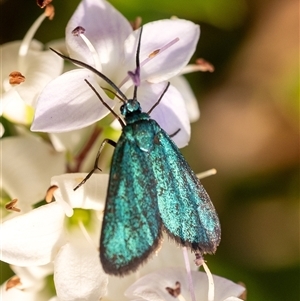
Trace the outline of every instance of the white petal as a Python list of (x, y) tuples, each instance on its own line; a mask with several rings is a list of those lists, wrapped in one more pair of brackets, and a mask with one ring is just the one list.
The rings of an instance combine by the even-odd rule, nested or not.
[(64, 133), (50, 133), (49, 136), (52, 143), (52, 144), (56, 150), (57, 151), (67, 151), (71, 153), (72, 154), (77, 154), (79, 150), (83, 147), (91, 135), (94, 128), (93, 126), (89, 126), (84, 128)]
[[(8, 290), (6, 290), (6, 282), (5, 282), (1, 285), (0, 292), (1, 300), (4, 301), (12, 301), (16, 300), (29, 301), (37, 301), (37, 294), (35, 291), (27, 290), (22, 290), (17, 288), (12, 288)], [(42, 301), (44, 300), (39, 300)]]
[(32, 123), (32, 113), (33, 112), (29, 111), (28, 107), (20, 96), (15, 87), (14, 87), (2, 95), (1, 104), (1, 109), (0, 107), (1, 112), (0, 114), (3, 114), (6, 118), (15, 123), (28, 124)]
[(244, 287), (233, 282), (225, 278), (213, 275), (213, 279), (214, 277), (215, 287), (215, 301), (222, 301), (230, 297), (238, 297), (245, 291)]
[[(186, 281), (182, 282), (181, 275), (178, 274), (181, 269), (169, 268), (167, 269), (162, 269), (154, 273), (149, 274), (143, 277), (138, 280), (125, 291), (125, 296), (131, 299), (135, 299), (142, 298), (143, 300), (156, 301), (163, 301), (161, 300), (169, 301), (173, 301), (174, 297), (167, 292), (165, 288), (168, 287), (174, 287), (177, 280), (181, 283), (181, 293), (185, 298), (185, 287)], [(196, 299), (201, 300), (200, 297)]]
[(2, 186), (3, 188), (11, 198), (18, 198), (18, 207), (23, 211), (25, 211), (29, 209), (31, 205), (43, 199), (50, 183), (50, 179), (53, 175), (62, 173), (65, 168), (65, 161), (63, 153), (56, 153), (49, 144), (35, 137), (8, 137), (1, 140), (2, 151), (2, 155), (5, 160), (2, 160)]
[[(21, 45), (22, 41), (14, 41), (12, 42), (6, 43), (0, 46), (1, 60), (1, 71), (3, 75), (0, 82), (1, 92), (6, 92), (10, 86), (3, 86), (4, 80), (7, 84), (9, 75), (12, 71), (21, 71), (19, 67), (18, 62), (19, 49)], [(35, 40), (33, 40), (30, 44), (30, 50), (34, 50), (37, 51), (42, 49), (43, 48), (43, 44)]]
[[(188, 63), (196, 48), (200, 33), (199, 26), (189, 21), (180, 19), (173, 20), (162, 20), (149, 23), (143, 26), (143, 31), (141, 45), (140, 59), (141, 63), (153, 52), (160, 49), (177, 38), (180, 40), (162, 52), (158, 54), (151, 60), (141, 67), (141, 78), (149, 81), (155, 83), (169, 79), (179, 73), (184, 66)], [(127, 61), (129, 65), (129, 70), (135, 70), (135, 64), (136, 44), (139, 33), (139, 29), (131, 34), (125, 42), (125, 53)]]
[(43, 51), (35, 51), (29, 50), (25, 60), (24, 61), (25, 65), (23, 70), (18, 70), (26, 77), (25, 82), (17, 86), (16, 89), (26, 104), (35, 107), (36, 103), (37, 97), (45, 86), (53, 79), (60, 75), (62, 71), (63, 67), (63, 61), (58, 55), (54, 54), (51, 50)]
[(59, 189), (55, 190), (54, 195), (55, 199), (59, 202), (65, 202), (69, 205), (70, 209), (68, 209), (66, 213), (68, 216), (72, 215), (70, 210), (71, 208), (75, 208), (92, 209), (101, 211), (104, 210), (107, 189), (109, 176), (106, 174), (93, 174), (87, 181), (87, 182), (80, 187), (74, 192), (74, 188), (84, 179), (87, 174), (85, 173), (76, 173), (72, 174), (65, 174), (58, 176), (53, 177), (51, 180), (51, 185), (55, 185), (59, 187)]
[[(181, 95), (176, 88), (170, 85), (167, 91), (158, 105), (151, 113), (151, 118), (156, 120), (161, 127), (170, 135), (174, 134), (176, 131), (181, 130), (171, 139), (176, 143), (179, 148), (181, 148), (187, 145), (189, 141), (190, 137), (190, 125), (184, 101)], [(166, 87), (166, 83), (152, 84), (148, 84), (144, 83), (138, 91), (138, 98), (141, 103), (143, 111), (148, 112), (156, 102)]]
[[(190, 297), (186, 271), (182, 268), (166, 268), (147, 275), (141, 278), (132, 285), (125, 293), (126, 296), (132, 299), (137, 299), (137, 297), (144, 298), (142, 299), (151, 301), (158, 300), (162, 300), (171, 301), (175, 299), (166, 291), (165, 287), (174, 287), (176, 281), (179, 281), (181, 285), (181, 293), (186, 300)], [(216, 276), (213, 276), (215, 284), (215, 301), (221, 301), (230, 296), (239, 296), (245, 289), (241, 286), (234, 283), (224, 278)], [(192, 271), (192, 275), (195, 292), (196, 297), (197, 295), (197, 300), (207, 300), (208, 283), (206, 274), (203, 272)]]
[[(171, 241), (164, 233), (164, 240), (162, 244), (161, 249), (148, 260), (135, 274), (131, 274), (125, 277), (120, 282), (119, 278), (114, 277), (110, 277), (108, 287), (108, 295), (110, 298), (110, 300), (116, 300), (120, 299), (121, 294), (123, 296), (125, 291), (140, 277), (156, 271), (162, 268), (173, 267), (180, 267), (184, 268), (185, 265), (181, 248), (173, 241)], [(192, 265), (194, 260), (191, 255), (190, 264)], [(118, 292), (113, 288), (118, 287)], [(137, 298), (133, 300), (138, 300)]]
[[(3, 81), (1, 84), (1, 93), (4, 91), (8, 92), (9, 89), (13, 89), (19, 93), (19, 98), (23, 100), (27, 105), (34, 106), (37, 96), (47, 83), (61, 73), (63, 65), (62, 59), (49, 50), (45, 51), (41, 51), (42, 47), (42, 44), (36, 41), (31, 42), (26, 59), (23, 59), (24, 65), (20, 66), (18, 58), (18, 54), (21, 43), (20, 41), (17, 41), (5, 44), (1, 47), (2, 59), (3, 63), (2, 68), (2, 72), (4, 76)], [(8, 82), (8, 76), (13, 71), (20, 71), (25, 77), (25, 82), (13, 88)], [(13, 119), (21, 120), (22, 123), (27, 123), (24, 121), (25, 117), (21, 118), (13, 117), (17, 114), (12, 115), (8, 108), (5, 108), (6, 113)], [(14, 109), (18, 109), (18, 105), (14, 103)], [(13, 95), (9, 95), (12, 102), (16, 97), (10, 97)], [(8, 96), (4, 97), (8, 99)]]
[(185, 102), (186, 107), (189, 118), (190, 123), (197, 121), (200, 117), (200, 113), (197, 100), (187, 80), (182, 76), (176, 76), (171, 79), (170, 78), (170, 83), (177, 88), (177, 89), (181, 94)]
[(52, 263), (45, 265), (41, 266), (23, 267), (12, 265), (10, 266), (11, 268), (17, 276), (21, 279), (23, 289), (24, 288), (30, 288), (35, 291), (39, 291), (43, 287), (45, 283), (42, 280), (46, 277), (51, 274), (53, 274), (53, 264)]
[(99, 300), (106, 294), (107, 276), (103, 271), (100, 264), (99, 255), (96, 249), (95, 249), (86, 242), (84, 240), (80, 245), (69, 243), (62, 247), (56, 257), (54, 263), (55, 270), (54, 275), (54, 279), (57, 295), (60, 301), (79, 301)]
[[(6, 43), (0, 46), (0, 48), (2, 59), (1, 69), (2, 69), (3, 78), (1, 78), (1, 81), (8, 77), (11, 72), (14, 71), (18, 70), (18, 56), (19, 48), (21, 44), (22, 41), (15, 41), (7, 43)], [(1, 82), (1, 87), (3, 83), (4, 82)]]
[(231, 297), (224, 299), (224, 301), (244, 301), (242, 299), (234, 297)]
[(64, 242), (63, 233), (63, 224), (65, 216), (61, 206), (56, 203), (50, 203), (52, 204), (45, 205), (33, 210), (32, 211), (9, 220), (1, 224), (0, 231), (1, 243), (2, 251), (0, 255), (2, 261), (19, 266), (30, 266), (43, 265), (49, 263), (56, 254), (58, 250)]
[(93, 74), (89, 70), (78, 69), (67, 72), (57, 78), (48, 84), (39, 97), (36, 109), (34, 121), (31, 129), (34, 131), (51, 132), (64, 132), (82, 128), (87, 126), (97, 121), (107, 115), (109, 112), (84, 80), (85, 79), (89, 80), (92, 85), (97, 88), (102, 97), (107, 104), (112, 107), (114, 106), (115, 102), (109, 99), (102, 89), (100, 89)]
[[(111, 4), (106, 1), (100, 0), (96, 1), (92, 0), (83, 0), (79, 5), (69, 22), (66, 29), (66, 41), (70, 56), (86, 62), (91, 65), (95, 65), (89, 49), (80, 37), (71, 35), (72, 30), (81, 25), (85, 30), (85, 34), (95, 48), (99, 56), (103, 68), (102, 71), (106, 76), (111, 76), (110, 70), (115, 70), (123, 60), (123, 44), (125, 39), (132, 31), (130, 24)], [(104, 66), (108, 63), (108, 67)]]

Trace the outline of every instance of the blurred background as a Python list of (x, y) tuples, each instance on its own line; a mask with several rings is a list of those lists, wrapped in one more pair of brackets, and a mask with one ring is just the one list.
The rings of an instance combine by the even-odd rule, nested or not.
[[(171, 1), (151, 0), (112, 0), (111, 3), (129, 19), (133, 20), (138, 16), (142, 17), (143, 23), (172, 16), (188, 19), (201, 25), (201, 36), (195, 58), (205, 58), (215, 66), (215, 73), (196, 73), (186, 75), (198, 99), (201, 112), (200, 120), (192, 125), (192, 136), (189, 146), (182, 150), (194, 171), (199, 172), (212, 168), (217, 168), (218, 175), (202, 180), (217, 209), (222, 223), (222, 242), (215, 256), (207, 256), (208, 263), (213, 273), (230, 279), (236, 282), (242, 281), (248, 289), (247, 300), (251, 301), (272, 300), (300, 300), (299, 239), (299, 5), (298, 0), (251, 0), (175, 0)], [(1, 0), (1, 43), (21, 39), (33, 22), (41, 13), (34, 0)], [(80, 0), (53, 0), (56, 11), (55, 18), (51, 21), (45, 21), (36, 34), (36, 39), (44, 43), (64, 37), (64, 28)]]

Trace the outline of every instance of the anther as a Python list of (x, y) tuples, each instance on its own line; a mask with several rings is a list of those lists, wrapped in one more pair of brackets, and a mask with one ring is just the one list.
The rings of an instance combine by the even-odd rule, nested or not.
[(77, 26), (76, 28), (72, 30), (73, 37), (74, 36), (76, 37), (80, 36), (88, 48), (92, 55), (95, 67), (95, 69), (96, 69), (101, 72), (102, 69), (98, 54), (95, 48), (89, 39), (86, 37), (85, 32), (85, 28), (81, 26)]
[(162, 47), (151, 52), (145, 60), (140, 63), (141, 67), (143, 66), (158, 55), (159, 54), (160, 54), (172, 46), (179, 41), (179, 38), (177, 37)]
[(22, 284), (19, 277), (15, 275), (16, 276), (11, 277), (7, 282), (5, 288), (6, 291), (17, 286), (22, 285)]
[[(140, 63), (140, 67), (144, 66), (146, 64), (164, 51), (179, 41), (179, 38), (177, 37), (165, 45), (161, 48), (155, 50), (151, 52), (145, 60)], [(119, 85), (119, 88), (123, 86), (128, 81), (131, 76), (128, 74), (121, 82)]]
[(54, 6), (52, 4), (48, 4), (46, 7), (45, 11), (44, 12), (45, 16), (47, 16), (49, 20), (52, 20), (54, 18), (55, 12)]
[(133, 30), (135, 30), (141, 27), (142, 21), (142, 19), (139, 15), (135, 20), (130, 22), (131, 25)]
[(148, 57), (151, 58), (155, 57), (160, 51), (160, 49), (158, 49), (156, 50), (151, 53), (150, 53)]
[(44, 8), (45, 7), (53, 1), (51, 0), (37, 0), (37, 4), (40, 8)]
[(18, 71), (14, 71), (9, 74), (9, 84), (14, 85), (18, 85), (25, 81), (25, 76), (23, 75)]
[(13, 199), (13, 200), (5, 205), (5, 208), (8, 210), (17, 212), (21, 212), (21, 210), (19, 208), (15, 207), (15, 206), (18, 201), (18, 199)]
[(174, 297), (175, 298), (177, 298), (181, 293), (181, 286), (179, 281), (176, 281), (175, 286), (174, 288), (168, 287), (166, 287), (166, 289), (170, 295)]
[(214, 66), (209, 62), (201, 58), (200, 58), (196, 60), (195, 64), (190, 64), (185, 67), (184, 68), (181, 72), (180, 74), (184, 74), (201, 71), (204, 72), (214, 72)]
[(72, 31), (72, 35), (75, 36), (79, 36), (80, 34), (84, 34), (85, 32), (85, 28), (82, 27), (82, 26), (78, 26)]
[(58, 189), (58, 186), (54, 185), (53, 185), (51, 186), (47, 189), (47, 190), (45, 198), (45, 200), (47, 203), (51, 203), (53, 201), (54, 197), (54, 191)]

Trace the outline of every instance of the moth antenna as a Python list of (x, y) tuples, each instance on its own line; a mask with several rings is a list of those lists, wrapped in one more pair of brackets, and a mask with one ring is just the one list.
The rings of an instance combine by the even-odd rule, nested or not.
[(122, 128), (124, 128), (126, 124), (124, 122), (118, 115), (102, 98), (98, 92), (92, 84), (86, 79), (84, 79), (84, 80), (94, 92), (102, 103), (115, 117), (119, 122), (121, 124)]
[(158, 107), (158, 105), (167, 91), (170, 85), (170, 82), (168, 82), (164, 90), (157, 101), (156, 102), (147, 113), (149, 116), (153, 110), (157, 105)]
[(142, 35), (143, 27), (141, 27), (140, 30), (138, 42), (136, 54), (136, 68), (135, 72), (128, 72), (128, 74), (132, 79), (134, 82), (134, 88), (133, 99), (137, 99), (137, 89), (140, 84), (140, 57), (141, 39)]
[(113, 89), (117, 91), (121, 98), (120, 98), (123, 103), (126, 103), (128, 100), (124, 93), (119, 89), (115, 83), (114, 83), (106, 76), (93, 67), (83, 62), (64, 55), (62, 54), (50, 47), (50, 49), (62, 58), (73, 63), (85, 68), (91, 71), (97, 75), (110, 85)]

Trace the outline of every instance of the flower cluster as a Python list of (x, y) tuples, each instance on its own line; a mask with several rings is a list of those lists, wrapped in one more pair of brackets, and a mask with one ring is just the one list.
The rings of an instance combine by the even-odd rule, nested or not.
[[(146, 275), (136, 281), (138, 274), (121, 279), (108, 277), (103, 271), (99, 259), (98, 244), (108, 181), (108, 173), (95, 174), (77, 191), (72, 190), (87, 175), (79, 172), (89, 166), (96, 151), (98, 140), (108, 133), (117, 136), (119, 131), (108, 115), (109, 111), (100, 101), (83, 79), (88, 79), (111, 109), (119, 105), (110, 86), (89, 69), (75, 68), (62, 74), (63, 60), (51, 50), (43, 50), (43, 45), (33, 39), (35, 32), (45, 17), (44, 13), (32, 26), (22, 41), (12, 42), (1, 46), (3, 59), (2, 73), (6, 75), (1, 83), (1, 114), (14, 125), (15, 136), (2, 138), (2, 157), (14, 159), (2, 161), (2, 182), (3, 200), (13, 200), (4, 208), (0, 208), (3, 218), (0, 229), (1, 245), (1, 260), (9, 264), (16, 275), (1, 285), (1, 297), (5, 300), (121, 300), (123, 291), (130, 300), (173, 300), (174, 295), (179, 298), (189, 298), (189, 287), (184, 270), (181, 266), (181, 253), (172, 251), (177, 246), (166, 240), (157, 256), (139, 270), (139, 275)], [(194, 65), (187, 65), (196, 48), (200, 33), (199, 26), (189, 21), (174, 18), (144, 24), (140, 56), (142, 70), (138, 98), (144, 111), (148, 111), (160, 96), (169, 80), (171, 85), (160, 104), (151, 115), (167, 133), (174, 133), (180, 128), (180, 132), (173, 139), (180, 148), (186, 146), (190, 137), (190, 123), (198, 119), (200, 114), (195, 97), (182, 74), (193, 71), (212, 71), (212, 66), (202, 60)], [(127, 72), (135, 69), (136, 51), (138, 32), (114, 7), (104, 0), (82, 0), (66, 27), (65, 43), (70, 57), (89, 65), (106, 75), (130, 98), (133, 92), (133, 84)], [(245, 288), (214, 275), (208, 281), (204, 273), (194, 271), (189, 274), (194, 281), (196, 300), (209, 300), (208, 287), (215, 283), (214, 300), (237, 300)], [(56, 296), (51, 295), (48, 289), (48, 275), (53, 275)], [(47, 132), (47, 136), (35, 135), (27, 129), (30, 124), (32, 131)], [(157, 272), (158, 267), (166, 268)]]

